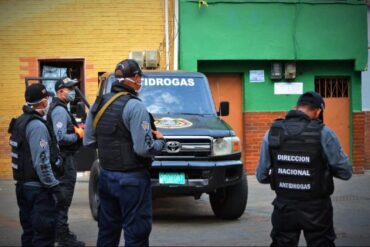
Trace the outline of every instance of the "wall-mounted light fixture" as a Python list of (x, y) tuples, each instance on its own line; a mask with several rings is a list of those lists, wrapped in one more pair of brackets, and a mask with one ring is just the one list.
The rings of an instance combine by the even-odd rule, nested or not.
[(295, 79), (296, 77), (296, 63), (294, 62), (286, 62), (285, 65), (285, 79)]
[(272, 62), (271, 65), (271, 79), (282, 79), (282, 63), (280, 62)]

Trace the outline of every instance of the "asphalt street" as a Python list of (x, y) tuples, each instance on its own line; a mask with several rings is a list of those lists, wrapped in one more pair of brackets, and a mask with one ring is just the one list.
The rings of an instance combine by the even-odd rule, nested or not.
[[(272, 210), (271, 201), (275, 198), (268, 185), (259, 185), (254, 176), (248, 176), (249, 193), (247, 209), (240, 219), (232, 221), (221, 220), (214, 217), (208, 201), (208, 196), (204, 195), (198, 200), (189, 197), (179, 198), (161, 198), (154, 201), (154, 211), (153, 228), (150, 238), (150, 246), (229, 246), (233, 245), (242, 246), (266, 246), (270, 244), (269, 234), (271, 230), (270, 218)], [(354, 175), (350, 181), (335, 180), (336, 191), (332, 197), (334, 209), (334, 222), (337, 235), (336, 245), (341, 246), (370, 246), (370, 174)], [(21, 229), (18, 217), (18, 208), (16, 202), (14, 181), (8, 180), (1, 180), (0, 185), (0, 246), (20, 246)], [(78, 181), (72, 206), (70, 210), (70, 227), (77, 235), (80, 240), (85, 241), (88, 246), (95, 246), (98, 229), (97, 224), (91, 217), (88, 201), (88, 182), (86, 177), (81, 177)], [(301, 235), (300, 245), (305, 245), (305, 241)]]

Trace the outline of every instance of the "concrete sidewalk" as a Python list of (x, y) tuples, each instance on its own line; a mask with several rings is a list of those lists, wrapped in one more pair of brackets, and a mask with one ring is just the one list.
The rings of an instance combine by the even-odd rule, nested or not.
[[(154, 201), (154, 211), (153, 228), (150, 240), (151, 245), (160, 246), (188, 245), (221, 246), (229, 245), (250, 246), (266, 246), (270, 244), (269, 234), (271, 230), (270, 218), (272, 210), (271, 202), (275, 196), (268, 185), (259, 185), (254, 176), (248, 176), (249, 194), (247, 209), (242, 217), (235, 221), (223, 221), (214, 217), (208, 201), (208, 195), (203, 195), (199, 201), (192, 198), (170, 198), (158, 199)], [(336, 191), (332, 197), (334, 209), (334, 222), (337, 235), (336, 245), (341, 246), (370, 246), (370, 174), (354, 175), (350, 181), (335, 180)], [(19, 223), (17, 206), (15, 196), (15, 187), (13, 181), (0, 181), (0, 246), (15, 246), (20, 245), (21, 228)], [(80, 178), (76, 188), (74, 200), (70, 212), (70, 221), (71, 229), (89, 246), (95, 245), (98, 231), (97, 224), (91, 217), (88, 201), (88, 184), (86, 178)], [(301, 235), (300, 245), (305, 245), (305, 241)]]

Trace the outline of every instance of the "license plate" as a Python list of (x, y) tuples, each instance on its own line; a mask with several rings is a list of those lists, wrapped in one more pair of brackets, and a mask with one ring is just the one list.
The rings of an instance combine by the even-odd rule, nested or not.
[(185, 174), (183, 173), (159, 173), (159, 183), (162, 184), (171, 184), (184, 185), (185, 183)]

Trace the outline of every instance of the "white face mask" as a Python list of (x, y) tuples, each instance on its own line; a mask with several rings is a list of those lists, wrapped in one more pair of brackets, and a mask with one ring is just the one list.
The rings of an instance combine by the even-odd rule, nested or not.
[(75, 90), (72, 90), (68, 92), (66, 99), (68, 102), (73, 102), (75, 99), (76, 94)]
[[(47, 101), (47, 106), (45, 108), (39, 109), (35, 109), (35, 111), (36, 111), (45, 117), (47, 114), (50, 108), (50, 103), (48, 99), (46, 99)], [(29, 105), (33, 108), (34, 108), (33, 105)]]

